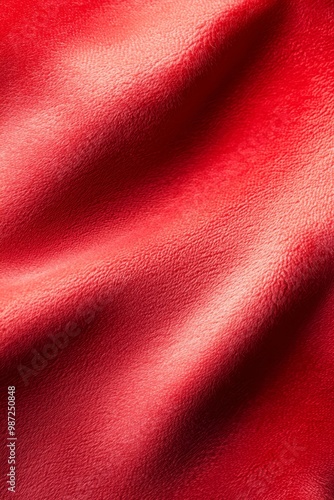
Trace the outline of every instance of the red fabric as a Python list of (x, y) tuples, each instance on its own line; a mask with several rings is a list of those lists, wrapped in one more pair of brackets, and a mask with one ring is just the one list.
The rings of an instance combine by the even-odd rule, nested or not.
[(20, 500), (173, 500), (322, 500), (334, 498), (334, 295), (333, 282), (334, 218), (333, 133), (334, 7), (333, 0), (3, 0), (0, 12), (1, 87), (0, 236), (0, 341), (2, 417), (2, 499), (14, 495), (7, 490), (7, 386), (16, 386), (16, 499)]

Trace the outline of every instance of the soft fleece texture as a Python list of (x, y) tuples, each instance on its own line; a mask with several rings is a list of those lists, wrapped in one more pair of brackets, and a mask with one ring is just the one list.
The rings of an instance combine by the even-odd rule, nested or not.
[[(3, 0), (0, 11), (1, 88), (0, 199), (0, 324), (2, 469), (1, 497), (22, 500), (322, 500), (334, 498), (334, 175), (333, 170), (334, 2), (325, 0)], [(7, 493), (6, 404), (7, 386), (16, 385), (17, 415), (17, 493)]]

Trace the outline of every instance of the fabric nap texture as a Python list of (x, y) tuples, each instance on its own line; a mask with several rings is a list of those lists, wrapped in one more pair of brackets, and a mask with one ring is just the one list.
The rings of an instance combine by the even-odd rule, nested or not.
[[(334, 238), (334, 94), (334, 0), (3, 0), (0, 11), (0, 283), (1, 443), (2, 498), (32, 500), (334, 500), (334, 299), (333, 276)], [(16, 492), (8, 492), (7, 387), (16, 386)]]

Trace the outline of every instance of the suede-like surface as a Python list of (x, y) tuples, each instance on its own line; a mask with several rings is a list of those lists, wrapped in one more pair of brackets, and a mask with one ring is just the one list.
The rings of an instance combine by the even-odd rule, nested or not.
[[(0, 84), (1, 98), (0, 145), (0, 324), (2, 481), (0, 497), (23, 500), (334, 500), (334, 299), (333, 276), (334, 238), (334, 95), (334, 2), (325, 0), (3, 0), (0, 12)], [(7, 491), (7, 386), (16, 386), (16, 492)]]

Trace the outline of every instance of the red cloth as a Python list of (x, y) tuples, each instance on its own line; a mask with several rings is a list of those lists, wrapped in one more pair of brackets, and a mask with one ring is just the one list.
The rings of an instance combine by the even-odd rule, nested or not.
[(1, 498), (11, 498), (4, 481), (7, 470), (6, 431), (7, 386), (16, 386), (16, 499), (21, 500), (325, 500), (334, 498), (334, 341), (333, 238), (334, 186), (333, 163), (334, 3), (330, 0), (3, 0), (0, 12), (1, 55), (0, 242), (1, 265), (0, 322), (3, 476)]

